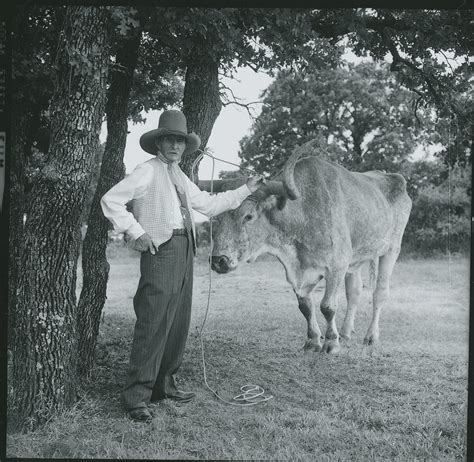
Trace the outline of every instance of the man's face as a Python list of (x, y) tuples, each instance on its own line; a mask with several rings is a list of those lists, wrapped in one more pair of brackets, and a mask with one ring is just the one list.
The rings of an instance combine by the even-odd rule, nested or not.
[(165, 158), (171, 162), (179, 162), (184, 151), (186, 146), (186, 142), (185, 137), (177, 135), (165, 135), (157, 139), (156, 144), (159, 150)]

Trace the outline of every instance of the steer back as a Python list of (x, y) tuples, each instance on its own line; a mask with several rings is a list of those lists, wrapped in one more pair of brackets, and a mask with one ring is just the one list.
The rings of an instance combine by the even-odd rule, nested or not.
[(281, 176), (282, 184), (279, 188), (262, 188), (247, 199), (236, 209), (221, 214), (214, 229), (213, 269), (219, 272), (226, 272), (235, 268), (240, 261), (252, 260), (262, 253), (268, 252), (278, 256), (283, 252), (290, 252), (300, 264), (312, 266), (317, 262), (317, 266), (351, 265), (381, 255), (394, 243), (394, 233), (400, 230), (396, 220), (403, 221), (411, 207), (411, 202), (406, 193), (406, 183), (401, 175), (378, 172), (357, 173), (349, 171), (342, 167), (315, 156), (300, 158), (300, 153), (296, 152), (288, 161)]

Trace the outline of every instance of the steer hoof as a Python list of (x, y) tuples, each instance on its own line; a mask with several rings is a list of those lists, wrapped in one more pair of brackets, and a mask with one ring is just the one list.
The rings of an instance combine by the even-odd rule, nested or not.
[(369, 346), (374, 345), (377, 343), (378, 343), (378, 335), (372, 334), (374, 335), (369, 335), (365, 337), (363, 342), (364, 344)]
[(340, 333), (340, 337), (342, 340), (349, 341), (351, 338), (351, 332), (342, 332)]
[(306, 352), (304, 353), (312, 351), (317, 352), (321, 351), (322, 347), (321, 343), (318, 340), (314, 339), (308, 339), (305, 343), (303, 349)]
[(345, 340), (350, 340), (353, 334), (356, 332), (354, 328), (344, 328), (344, 325), (340, 332), (340, 338), (344, 339)]
[(340, 344), (338, 339), (333, 339), (335, 340), (326, 340), (323, 345), (322, 352), (330, 354), (334, 354), (338, 352), (340, 349)]

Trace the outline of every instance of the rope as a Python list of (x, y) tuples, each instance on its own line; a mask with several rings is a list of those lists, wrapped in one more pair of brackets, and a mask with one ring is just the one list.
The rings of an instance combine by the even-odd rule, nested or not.
[(449, 284), (452, 285), (451, 258), (451, 229), (452, 231), (451, 224), (451, 164), (449, 154), (451, 142), (451, 126), (452, 116), (451, 113), (448, 122), (448, 145), (447, 149), (448, 167), (448, 272)]
[(214, 156), (211, 149), (205, 147), (205, 150), (197, 149), (201, 153), (194, 161), (191, 168), (191, 177), (192, 175), (191, 181), (195, 182), (194, 174), (196, 166), (202, 159), (206, 155), (213, 159), (212, 178), (211, 183), (213, 180), (214, 168), (215, 160), (232, 165), (237, 167), (241, 170), (244, 170), (256, 176), (258, 173), (251, 169), (246, 168), (234, 163)]
[[(210, 241), (208, 259), (208, 271), (209, 279), (207, 303), (204, 319), (199, 332), (204, 381), (206, 386), (218, 399), (226, 404), (236, 406), (252, 406), (266, 402), (273, 398), (273, 395), (265, 396), (265, 391), (262, 386), (251, 384), (247, 384), (240, 387), (240, 393), (233, 397), (231, 401), (222, 398), (209, 384), (207, 378), (203, 332), (207, 319), (209, 313), (212, 284), (212, 275), (211, 260), (213, 244), (212, 231), (212, 216), (210, 219)], [(215, 158), (212, 154), (202, 151), (202, 153), (194, 162), (192, 168), (193, 173), (195, 164), (200, 161), (204, 153), (213, 159), (211, 178), (211, 195), (213, 191), (213, 184), (215, 165), (215, 160), (222, 160)], [(234, 165), (231, 162), (226, 162)]]

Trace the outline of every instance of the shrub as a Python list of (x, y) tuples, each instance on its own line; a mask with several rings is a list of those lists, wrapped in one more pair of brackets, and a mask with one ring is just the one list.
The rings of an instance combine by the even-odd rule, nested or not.
[(439, 184), (429, 184), (422, 187), (414, 200), (412, 212), (405, 232), (404, 243), (404, 252), (412, 252), (426, 255), (436, 253), (463, 253), (468, 252), (470, 243), (471, 171), (457, 165), (452, 168), (449, 177)]

